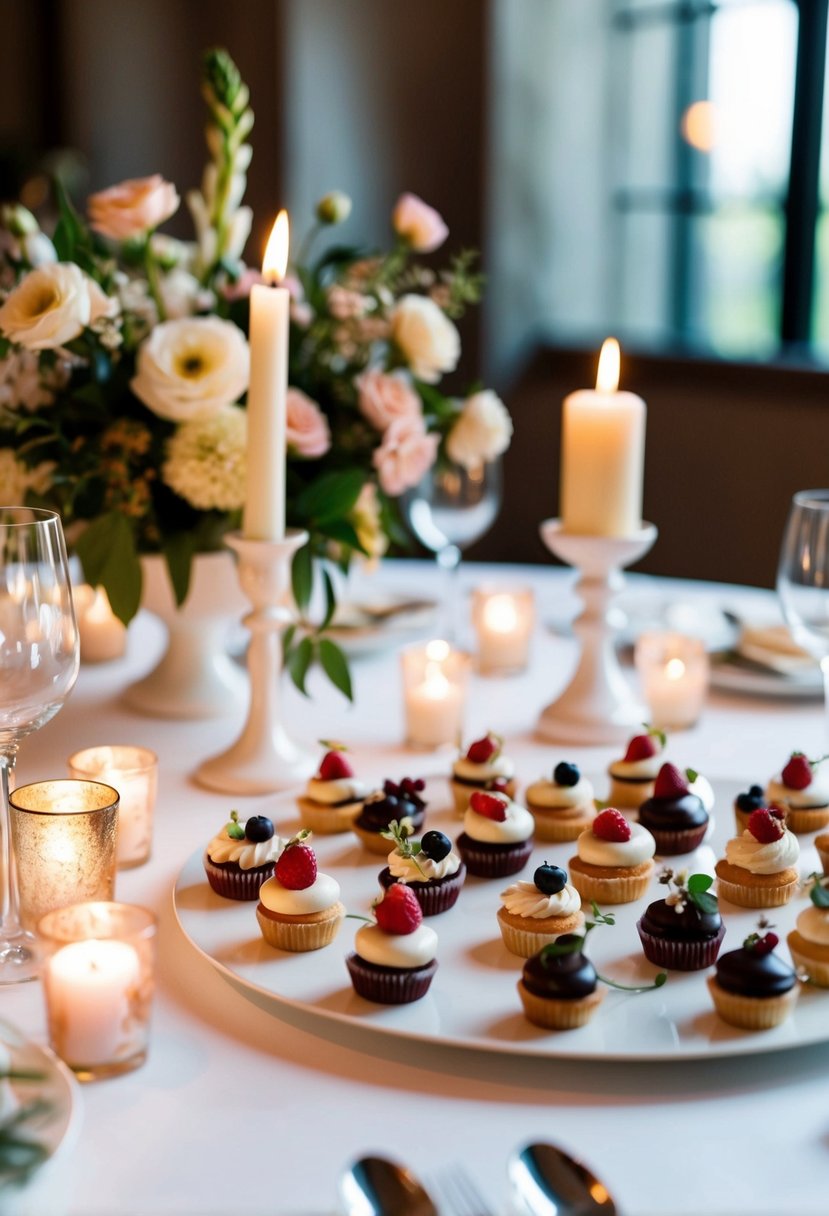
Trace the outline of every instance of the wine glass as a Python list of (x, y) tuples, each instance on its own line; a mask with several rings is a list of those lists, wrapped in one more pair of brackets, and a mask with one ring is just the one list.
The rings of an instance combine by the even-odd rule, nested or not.
[(401, 502), (404, 517), (413, 534), (424, 546), (435, 554), (439, 567), (446, 572), (444, 604), (448, 641), (455, 641), (456, 626), (457, 574), (463, 550), (485, 534), (496, 519), (502, 500), (502, 481), (501, 458), (479, 462), (469, 468), (441, 457), (416, 487), (403, 494)]
[(785, 620), (796, 642), (819, 661), (824, 680), (827, 750), (829, 750), (829, 490), (807, 490), (798, 492), (793, 496), (782, 544), (777, 577), (777, 590)]
[(34, 978), (39, 968), (34, 935), (20, 926), (16, 866), (12, 845), (8, 796), (20, 740), (45, 724), (57, 713), (76, 681), (79, 663), (79, 647), (62, 526), (59, 516), (50, 511), (23, 507), (0, 507), (0, 983), (20, 982)]

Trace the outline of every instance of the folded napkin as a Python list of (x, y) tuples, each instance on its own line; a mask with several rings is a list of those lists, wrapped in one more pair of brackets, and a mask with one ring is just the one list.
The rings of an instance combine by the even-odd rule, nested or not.
[(743, 624), (735, 649), (743, 658), (761, 665), (782, 675), (793, 676), (809, 673), (816, 665), (816, 659), (796, 643), (788, 627), (784, 625), (754, 626)]

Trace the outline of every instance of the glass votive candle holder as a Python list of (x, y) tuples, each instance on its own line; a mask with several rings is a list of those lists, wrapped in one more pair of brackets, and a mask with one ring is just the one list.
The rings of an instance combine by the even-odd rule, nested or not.
[(454, 649), (445, 640), (433, 640), (425, 645), (407, 648), (401, 654), (406, 732), (406, 742), (411, 746), (421, 748), (436, 748), (445, 744), (457, 744), (462, 735), (470, 661), (466, 653)]
[(484, 674), (508, 674), (523, 671), (528, 664), (530, 645), (535, 623), (535, 601), (532, 589), (528, 587), (513, 588), (484, 586), (473, 590), (472, 607), (472, 619), (477, 639), (478, 668)]
[(110, 661), (123, 656), (126, 648), (127, 631), (125, 626), (113, 613), (106, 591), (102, 586), (94, 588), (85, 583), (72, 589), (77, 621), (81, 662), (92, 663)]
[(120, 796), (116, 853), (118, 868), (131, 868), (142, 864), (148, 860), (151, 849), (153, 812), (157, 794), (158, 772), (158, 757), (148, 748), (126, 745), (99, 745), (74, 753), (67, 761), (69, 776), (77, 779), (98, 781), (113, 786)]
[(16, 862), (21, 924), (33, 931), (42, 917), (53, 910), (87, 900), (110, 900), (113, 896), (116, 867), (116, 844), (119, 799), (117, 791), (108, 785), (87, 781), (56, 779), (24, 785), (14, 790), (9, 798), (12, 847)]
[(710, 671), (710, 661), (704, 645), (700, 639), (674, 632), (656, 631), (642, 634), (635, 643), (634, 660), (641, 683), (643, 695), (649, 708), (651, 724), (656, 727), (676, 730), (694, 725), (700, 716), (708, 690)]
[(97, 901), (76, 904), (49, 913), (39, 921), (38, 930), (44, 952), (42, 974), (50, 1043), (55, 1053), (84, 1081), (120, 1074), (140, 1066), (146, 1060), (154, 984), (154, 963), (156, 920), (153, 914), (142, 907), (115, 902)]

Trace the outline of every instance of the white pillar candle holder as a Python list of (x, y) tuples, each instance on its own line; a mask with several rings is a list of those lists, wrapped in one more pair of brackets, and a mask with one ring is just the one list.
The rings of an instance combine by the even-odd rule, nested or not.
[(242, 619), (251, 634), (247, 662), (250, 679), (250, 700), (246, 724), (236, 742), (227, 750), (203, 762), (196, 771), (195, 778), (203, 786), (226, 793), (244, 795), (269, 793), (292, 786), (308, 777), (314, 769), (314, 759), (290, 739), (282, 724), (280, 712), (280, 679), (282, 668), (282, 633), (294, 618), (286, 602), (289, 587), (292, 555), (308, 541), (307, 531), (288, 530), (283, 540), (248, 539), (238, 532), (226, 536), (226, 542), (237, 554), (240, 586), (254, 609)]
[(634, 695), (620, 668), (615, 649), (615, 632), (611, 612), (613, 602), (623, 584), (621, 570), (637, 561), (652, 547), (657, 535), (657, 526), (647, 523), (630, 536), (591, 536), (566, 533), (559, 519), (548, 519), (540, 525), (542, 540), (553, 554), (581, 572), (576, 586), (584, 607), (574, 623), (574, 631), (582, 647), (575, 674), (562, 694), (542, 711), (537, 724), (537, 735), (548, 741), (588, 745), (624, 742), (636, 726), (647, 720), (647, 710)]

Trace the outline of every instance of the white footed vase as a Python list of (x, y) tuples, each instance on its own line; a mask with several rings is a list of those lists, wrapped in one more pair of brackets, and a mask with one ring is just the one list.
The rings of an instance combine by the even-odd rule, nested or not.
[(229, 630), (244, 612), (246, 602), (240, 589), (233, 553), (224, 550), (216, 553), (196, 554), (193, 560), (188, 594), (182, 606), (177, 606), (165, 558), (161, 555), (148, 555), (141, 558), (143, 580), (142, 607), (161, 619), (168, 632), (166, 648), (157, 665), (144, 677), (126, 689), (125, 699), (130, 708), (149, 716), (182, 719), (206, 719), (240, 712), (247, 704), (248, 684), (246, 673), (227, 653)]

